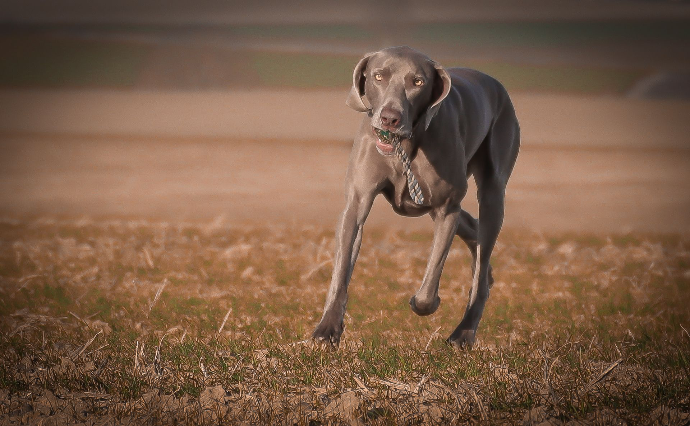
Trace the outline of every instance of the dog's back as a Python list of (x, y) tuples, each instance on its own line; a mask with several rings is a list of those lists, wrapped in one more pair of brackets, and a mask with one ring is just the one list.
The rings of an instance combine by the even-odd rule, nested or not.
[(467, 68), (448, 68), (447, 70), (451, 78), (453, 88), (459, 91), (463, 97), (468, 96), (480, 96), (485, 98), (490, 101), (493, 100), (492, 104), (500, 104), (507, 100), (512, 107), (508, 93), (504, 86), (498, 80), (491, 76), (475, 69)]

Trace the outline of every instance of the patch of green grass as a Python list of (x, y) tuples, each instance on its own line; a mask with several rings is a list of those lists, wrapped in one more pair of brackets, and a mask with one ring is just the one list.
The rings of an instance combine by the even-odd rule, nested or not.
[(456, 66), (476, 69), (493, 77), (499, 81), (509, 90), (569, 92), (578, 93), (622, 93), (629, 89), (638, 80), (648, 74), (646, 70), (576, 67), (560, 65), (530, 65), (502, 62), (476, 62), (458, 61), (445, 64), (450, 67)]
[(299, 279), (299, 275), (298, 271), (290, 270), (283, 259), (279, 259), (276, 263), (275, 267), (276, 281), (279, 285), (286, 286), (298, 280)]
[(237, 35), (259, 38), (290, 39), (312, 39), (316, 41), (331, 40), (345, 40), (354, 41), (371, 39), (373, 35), (371, 31), (360, 26), (343, 24), (297, 24), (289, 25), (286, 24), (282, 25), (246, 25), (236, 26), (232, 28), (232, 32)]
[(616, 235), (612, 237), (613, 244), (617, 246), (624, 247), (639, 245), (641, 240), (632, 234), (624, 234), (622, 235)]
[(622, 292), (611, 296), (598, 306), (599, 315), (606, 316), (617, 314), (622, 314), (624, 315), (633, 313), (633, 308), (634, 302), (632, 296), (629, 292)]
[(586, 293), (594, 288), (592, 284), (588, 282), (582, 280), (577, 277), (573, 276), (567, 276), (565, 277), (571, 284), (571, 292), (575, 297), (577, 301), (582, 300), (583, 296), (586, 296)]
[(130, 87), (135, 83), (143, 61), (149, 51), (148, 47), (139, 44), (41, 37), (27, 38), (5, 38), (0, 39), (0, 53), (4, 57), (0, 64), (0, 86), (62, 86), (79, 87), (96, 85), (114, 87)]
[(401, 358), (400, 354), (395, 349), (382, 344), (378, 339), (374, 338), (363, 346), (358, 352), (357, 355), (365, 368), (364, 374), (379, 377), (393, 377), (397, 375), (398, 371), (404, 369), (407, 359)]
[(143, 388), (146, 383), (143, 379), (126, 371), (122, 371), (119, 376), (118, 385), (114, 390), (123, 398), (126, 400), (132, 400), (141, 396), (143, 392)]
[(343, 87), (351, 84), (352, 70), (359, 58), (352, 56), (309, 54), (272, 53), (253, 53), (252, 57), (254, 70), (257, 74), (262, 84), (271, 87), (318, 88)]
[(491, 311), (491, 316), (485, 321), (490, 322), (490, 324), (495, 327), (496, 326), (508, 327), (511, 322), (511, 318), (514, 317), (512, 308), (509, 301), (503, 300), (492, 304)]
[[(38, 38), (16, 41), (18, 48), (9, 43), (0, 43), (0, 52), (8, 59), (0, 64), (0, 86), (17, 87), (131, 87), (137, 82), (151, 48), (131, 43)], [(359, 57), (353, 55), (265, 52), (241, 52), (244, 59), (237, 63), (239, 74), (233, 81), (219, 81), (215, 83), (219, 87), (243, 84), (291, 88), (344, 88), (350, 85), (352, 70)], [(648, 70), (575, 67), (560, 65), (530, 65), (505, 62), (468, 62), (450, 58), (444, 62), (445, 67), (460, 66), (478, 69), (498, 79), (510, 90), (526, 90), (595, 93), (623, 93), (636, 81), (647, 74)], [(184, 64), (176, 64), (173, 57), (171, 66), (181, 68)]]
[(431, 242), (433, 239), (433, 234), (426, 232), (399, 232), (398, 235), (403, 239), (408, 241), (417, 242)]
[(686, 20), (637, 21), (633, 20), (619, 21), (561, 21), (557, 22), (545, 21), (455, 23), (431, 23), (419, 26), (413, 31), (416, 39), (440, 43), (488, 48), (493, 47), (523, 48), (556, 47), (576, 46), (622, 42), (628, 43), (646, 41), (667, 41), (690, 40), (690, 32)]
[[(171, 29), (164, 26), (111, 25), (92, 28), (94, 40), (51, 35), (40, 28), (34, 33), (8, 33), (0, 37), (0, 87), (133, 87), (137, 82), (157, 46), (149, 44), (98, 39), (99, 30), (106, 35), (112, 31), (135, 34), (168, 34)], [(405, 37), (422, 44), (433, 44), (451, 52), (459, 46), (476, 50), (487, 49), (569, 49), (599, 45), (613, 49), (622, 44), (678, 42), (690, 40), (690, 34), (686, 20), (576, 21), (551, 22), (541, 21), (442, 23), (431, 23), (409, 26)], [(358, 59), (359, 55), (339, 54), (260, 52), (247, 50), (237, 52), (231, 66), (236, 70), (232, 81), (220, 80), (212, 84), (219, 88), (261, 85), (269, 87), (312, 88), (348, 87), (350, 83), (352, 70)], [(497, 78), (510, 89), (588, 93), (622, 93), (652, 69), (615, 69), (560, 65), (555, 63), (534, 65), (501, 60), (486, 62), (466, 62), (451, 56), (442, 61), (445, 66), (466, 66), (479, 69)], [(239, 25), (222, 28), (222, 34), (260, 42), (270, 40), (310, 43), (342, 43), (346, 45), (380, 37), (380, 33), (360, 25), (300, 24), (279, 25)], [(168, 61), (170, 69), (185, 69), (184, 56), (176, 57), (174, 45)]]
[(385, 269), (391, 269), (396, 268), (397, 264), (393, 261), (388, 259), (378, 259), (378, 266)]
[(387, 288), (391, 291), (397, 291), (401, 289), (402, 288), (400, 284), (396, 281), (392, 280), (388, 280), (386, 283)]
[(63, 307), (70, 305), (72, 301), (66, 290), (64, 286), (56, 285), (52, 285), (45, 283), (41, 290), (41, 296), (47, 299), (55, 302), (58, 306)]
[(579, 234), (567, 233), (560, 235), (555, 236), (551, 236), (547, 239), (549, 243), (552, 248), (557, 248), (562, 244), (566, 242), (573, 242), (584, 245), (590, 247), (601, 248), (606, 244), (606, 240), (600, 236), (596, 235), (586, 234)]

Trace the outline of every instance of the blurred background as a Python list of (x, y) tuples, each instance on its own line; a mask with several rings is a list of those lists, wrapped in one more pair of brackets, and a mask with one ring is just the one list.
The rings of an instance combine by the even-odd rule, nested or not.
[[(409, 44), (448, 66), (466, 66), (482, 69), (498, 77), (509, 89), (588, 93), (627, 94), (638, 97), (690, 97), (689, 74), (690, 7), (684, 2), (592, 0), (587, 1), (501, 0), (482, 2), (454, 1), (301, 1), (289, 2), (267, 1), (95, 1), (5, 0), (0, 15), (2, 31), (0, 82), (4, 87), (102, 87), (126, 89), (173, 89), (320, 88), (347, 87), (353, 65), (363, 53), (392, 45)], [(684, 83), (672, 91), (672, 82)], [(650, 77), (660, 82), (652, 85)]]
[[(683, 1), (594, 0), (584, 1), (541, 0), (443, 1), (207, 1), (4, 0), (0, 9), (0, 167), (0, 213), (10, 217), (50, 215), (153, 218), (169, 220), (282, 221), (317, 221), (332, 226), (343, 204), (342, 187), (349, 149), (361, 116), (343, 105), (355, 63), (364, 53), (393, 45), (409, 44), (447, 67), (462, 66), (479, 69), (499, 79), (509, 89), (521, 123), (524, 147), (509, 189), (507, 225), (537, 229), (687, 232), (690, 228), (690, 3)], [(378, 204), (371, 220), (377, 224), (406, 226)]]

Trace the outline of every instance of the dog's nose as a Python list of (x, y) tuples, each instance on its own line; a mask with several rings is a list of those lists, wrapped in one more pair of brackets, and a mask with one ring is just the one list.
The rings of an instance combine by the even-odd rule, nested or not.
[(380, 117), (382, 125), (389, 130), (395, 129), (399, 127), (401, 122), (402, 117), (400, 112), (394, 110), (388, 107), (384, 107), (381, 112)]

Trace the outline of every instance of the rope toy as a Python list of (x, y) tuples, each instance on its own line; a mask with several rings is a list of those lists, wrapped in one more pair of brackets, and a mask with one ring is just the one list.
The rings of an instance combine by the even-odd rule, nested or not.
[(411, 170), (411, 163), (408, 157), (400, 143), (401, 137), (388, 131), (379, 129), (375, 129), (375, 131), (380, 140), (392, 145), (397, 156), (403, 164), (403, 172), (406, 178), (409, 193), (413, 201), (418, 205), (422, 205), (424, 201), (424, 198), (420, 187), (417, 180)]

